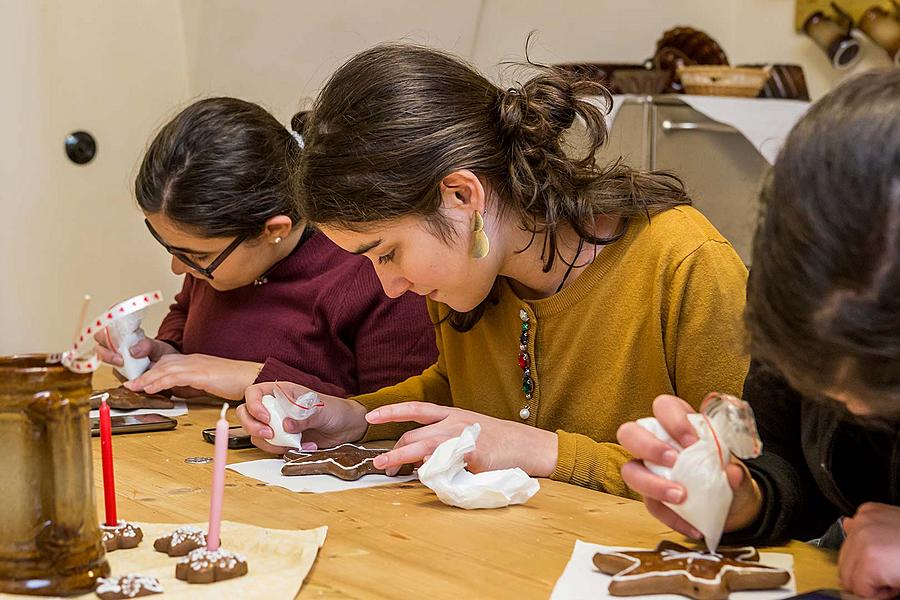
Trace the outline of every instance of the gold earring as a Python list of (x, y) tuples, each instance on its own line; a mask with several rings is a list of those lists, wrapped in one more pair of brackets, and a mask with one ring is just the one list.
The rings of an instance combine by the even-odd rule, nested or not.
[(470, 254), (473, 259), (481, 259), (488, 255), (490, 248), (490, 242), (488, 237), (484, 231), (484, 221), (481, 213), (476, 211), (473, 215), (473, 243)]

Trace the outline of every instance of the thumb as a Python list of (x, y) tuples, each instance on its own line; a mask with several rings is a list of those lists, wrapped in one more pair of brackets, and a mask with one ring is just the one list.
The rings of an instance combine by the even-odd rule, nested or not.
[(732, 462), (726, 466), (725, 470), (729, 485), (734, 490), (738, 490), (745, 481), (747, 475), (745, 466), (741, 463)]
[(154, 346), (153, 341), (147, 338), (143, 338), (129, 348), (129, 352), (133, 358), (141, 358), (150, 357), (151, 360), (155, 362), (159, 357), (152, 356), (154, 352)]

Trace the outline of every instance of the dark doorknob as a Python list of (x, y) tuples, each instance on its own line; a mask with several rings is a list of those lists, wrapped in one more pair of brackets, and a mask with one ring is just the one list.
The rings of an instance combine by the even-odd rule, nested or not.
[(85, 164), (91, 161), (96, 154), (96, 143), (94, 137), (89, 133), (82, 131), (77, 131), (68, 135), (65, 140), (65, 150), (68, 157), (71, 161), (77, 164)]

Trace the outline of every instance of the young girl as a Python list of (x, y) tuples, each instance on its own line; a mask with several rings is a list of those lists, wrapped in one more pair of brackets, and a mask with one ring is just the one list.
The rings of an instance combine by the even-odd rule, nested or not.
[[(726, 542), (768, 544), (784, 538), (818, 538), (838, 519), (825, 538), (843, 542), (839, 560), (840, 581), (847, 590), (859, 596), (891, 598), (900, 594), (900, 256), (900, 70), (868, 73), (843, 85), (817, 103), (791, 133), (763, 193), (763, 209), (755, 243), (746, 317), (754, 362), (743, 393), (754, 410), (765, 450), (760, 458), (730, 466), (728, 476), (736, 492), (726, 527)], [(649, 511), (668, 525), (688, 535), (700, 536), (659, 501), (684, 499), (684, 489), (651, 474), (639, 461), (624, 466), (624, 481), (643, 494)], [(673, 450), (632, 423), (620, 430), (619, 441), (638, 458), (664, 464), (674, 462), (665, 455)], [(684, 416), (693, 409), (675, 397), (659, 397), (653, 412), (684, 447), (697, 440)]]
[[(231, 98), (210, 98), (189, 106), (159, 132), (145, 155), (134, 188), (150, 234), (172, 255), (172, 271), (184, 276), (184, 285), (154, 339), (146, 339), (130, 350), (134, 357), (149, 356), (154, 364), (144, 375), (124, 385), (133, 390), (151, 392), (174, 388), (188, 394), (200, 391), (229, 399), (240, 399), (246, 387), (258, 381), (290, 380), (340, 396), (372, 391), (419, 373), (435, 360), (434, 334), (422, 299), (410, 294), (392, 301), (384, 296), (372, 267), (365, 259), (346, 254), (302, 219), (293, 197), (289, 174), (301, 155), (301, 142), (258, 105)], [(122, 357), (104, 348), (103, 360), (121, 365)]]
[[(680, 181), (670, 175), (639, 173), (617, 163), (603, 170), (594, 165), (594, 151), (606, 138), (604, 114), (585, 98), (597, 94), (611, 102), (604, 89), (548, 69), (520, 87), (501, 90), (460, 60), (441, 52), (413, 45), (383, 45), (359, 54), (336, 72), (319, 97), (304, 131), (307, 146), (299, 175), (304, 211), (339, 247), (371, 259), (389, 297), (410, 291), (429, 298), (429, 310), (437, 328), (439, 361), (418, 378), (350, 400), (326, 398), (327, 408), (304, 422), (287, 421), (288, 428), (305, 431), (303, 439), (323, 445), (348, 440), (401, 437), (394, 450), (376, 461), (393, 474), (403, 463), (419, 463), (441, 443), (476, 421), (483, 428), (468, 467), (477, 471), (518, 466), (530, 473), (624, 495), (629, 493), (619, 477), (619, 467), (630, 458), (614, 440), (618, 424), (648, 413), (650, 400), (662, 391), (678, 392), (697, 404), (709, 390), (740, 390), (748, 364), (740, 349), (746, 270), (729, 243), (690, 205)], [(240, 418), (259, 446), (273, 452), (267, 414), (259, 400), (268, 385), (250, 387)], [(562, 137), (579, 116), (586, 123), (592, 144), (584, 158), (573, 158), (564, 153)], [(426, 425), (410, 431), (410, 422)]]

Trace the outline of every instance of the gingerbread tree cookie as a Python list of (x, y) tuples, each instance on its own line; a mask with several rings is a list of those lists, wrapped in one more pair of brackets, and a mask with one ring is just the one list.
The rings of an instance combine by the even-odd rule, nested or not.
[[(285, 463), (282, 469), (282, 475), (290, 476), (328, 474), (344, 480), (356, 480), (368, 474), (385, 474), (384, 470), (376, 468), (373, 462), (375, 457), (388, 451), (387, 449), (369, 448), (349, 443), (345, 443), (335, 447), (313, 451), (291, 450), (284, 454)], [(412, 468), (407, 466), (405, 473), (411, 472)]]

